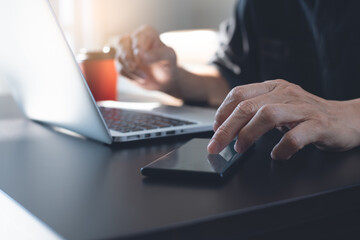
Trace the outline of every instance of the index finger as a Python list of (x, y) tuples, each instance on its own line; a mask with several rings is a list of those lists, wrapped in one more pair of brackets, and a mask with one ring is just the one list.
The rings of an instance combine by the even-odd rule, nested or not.
[(153, 48), (153, 47), (157, 47), (163, 45), (160, 39), (159, 34), (155, 28), (151, 27), (152, 26), (144, 25), (135, 31), (132, 35), (132, 47), (136, 53), (136, 51), (144, 52), (149, 50)]
[(236, 87), (232, 89), (218, 109), (215, 116), (214, 131), (216, 131), (230, 115), (234, 110), (238, 104), (245, 100), (259, 96), (270, 92), (278, 85), (278, 81), (265, 81), (267, 82), (249, 84)]
[(243, 101), (237, 105), (233, 111), (225, 121), (218, 128), (212, 138), (208, 146), (208, 152), (214, 154), (218, 153), (228, 144), (229, 144), (240, 131), (257, 113), (264, 105), (271, 103), (273, 104), (279, 102), (279, 99), (271, 96), (272, 93), (268, 93)]
[(121, 65), (122, 67), (122, 69), (126, 69), (126, 71), (134, 71), (134, 70), (136, 67), (135, 59), (133, 54), (132, 47), (132, 43), (131, 39), (129, 35), (125, 35), (121, 37), (117, 46), (117, 51), (116, 56), (117, 54), (117, 59)]

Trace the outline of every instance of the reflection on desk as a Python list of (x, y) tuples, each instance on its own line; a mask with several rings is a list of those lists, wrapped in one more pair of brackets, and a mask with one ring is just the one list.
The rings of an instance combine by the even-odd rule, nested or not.
[(62, 237), (52, 230), (45, 224), (25, 209), (5, 193), (0, 190), (0, 207), (1, 211), (0, 218), (0, 239), (27, 239), (31, 236), (32, 239), (49, 239), (47, 240), (56, 239), (62, 239)]

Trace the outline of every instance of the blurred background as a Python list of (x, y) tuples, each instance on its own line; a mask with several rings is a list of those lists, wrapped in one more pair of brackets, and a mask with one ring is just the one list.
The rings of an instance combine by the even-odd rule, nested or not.
[[(75, 54), (82, 48), (93, 50), (100, 49), (118, 36), (125, 33), (130, 32), (140, 25), (145, 24), (153, 25), (160, 33), (177, 30), (202, 29), (217, 29), (220, 23), (232, 14), (235, 0), (130, 0), (49, 0), (56, 14), (64, 32)], [(0, 78), (0, 95), (8, 92), (7, 83)]]

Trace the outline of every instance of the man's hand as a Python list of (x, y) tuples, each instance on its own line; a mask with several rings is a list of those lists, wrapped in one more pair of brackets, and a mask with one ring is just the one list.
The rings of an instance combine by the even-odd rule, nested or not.
[(272, 150), (271, 155), (272, 159), (288, 159), (294, 154), (308, 144), (312, 143), (321, 149), (341, 151), (350, 149), (360, 145), (360, 99), (348, 101), (329, 101), (318, 97), (307, 92), (300, 87), (283, 80), (274, 80), (261, 83), (250, 84), (234, 88), (227, 96), (217, 112), (214, 125), (214, 129), (215, 133), (208, 146), (209, 153), (218, 153), (237, 136), (237, 140), (235, 144), (235, 148), (237, 152), (243, 152), (248, 148), (260, 137), (265, 133), (273, 128), (277, 128), (285, 132), (281, 140)]
[(142, 26), (129, 35), (122, 36), (117, 47), (117, 58), (120, 65), (120, 74), (128, 78), (133, 80), (138, 84), (146, 89), (157, 90), (168, 92), (172, 91), (175, 86), (175, 79), (177, 79), (177, 64), (176, 55), (173, 49), (167, 46), (160, 40), (158, 32), (153, 28), (149, 26)]

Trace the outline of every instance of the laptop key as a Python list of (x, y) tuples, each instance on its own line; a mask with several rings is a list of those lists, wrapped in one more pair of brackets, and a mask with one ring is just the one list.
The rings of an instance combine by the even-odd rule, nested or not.
[(187, 121), (180, 120), (152, 114), (133, 111), (129, 110), (110, 108), (100, 107), (100, 110), (109, 128), (118, 131), (125, 133), (146, 130), (176, 126), (195, 124), (195, 123)]

